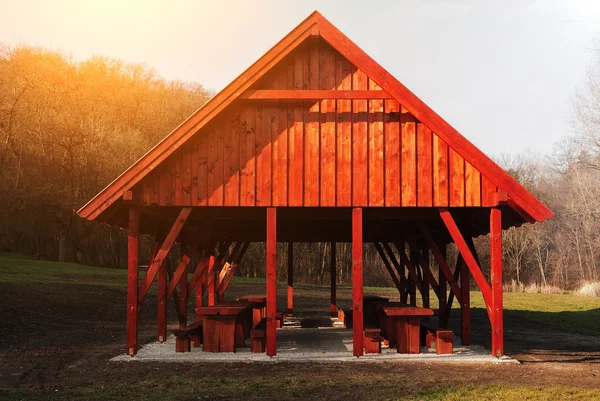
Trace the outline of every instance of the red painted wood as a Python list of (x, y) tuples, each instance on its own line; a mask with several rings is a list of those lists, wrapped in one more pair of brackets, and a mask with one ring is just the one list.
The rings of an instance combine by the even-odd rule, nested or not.
[(448, 145), (436, 135), (434, 134), (432, 139), (433, 141), (433, 206), (448, 206), (449, 198), (448, 173), (449, 169), (448, 160)]
[[(158, 341), (162, 342), (166, 341), (167, 329), (167, 267), (164, 261), (159, 270), (158, 274), (157, 303), (157, 333)], [(159, 248), (159, 244), (157, 241), (156, 246), (156, 251), (150, 259), (150, 261), (154, 260)]]
[(131, 356), (137, 354), (138, 332), (138, 290), (139, 268), (139, 237), (140, 215), (139, 209), (133, 208), (129, 208), (129, 214), (128, 237), (128, 284), (127, 307), (127, 354)]
[[(187, 268), (190, 261), (190, 257), (186, 254), (184, 254), (181, 260), (172, 276), (172, 277), (169, 283), (167, 294), (167, 299), (170, 299), (174, 291), (182, 278), (187, 272)], [(187, 287), (186, 290), (187, 293)]]
[(492, 208), (490, 216), (490, 263), (492, 296), (492, 356), (500, 357), (504, 355), (503, 326), (503, 303), (502, 280), (502, 213), (500, 208)]
[[(329, 89), (307, 90), (276, 90), (270, 89), (264, 90), (255, 89), (245, 91), (238, 99), (261, 100), (341, 100), (357, 99), (362, 100), (373, 99), (380, 100), (393, 98), (388, 93), (380, 89), (368, 90), (333, 90)], [(331, 60), (322, 60), (322, 64), (327, 64)], [(328, 52), (333, 54), (333, 49), (328, 46)]]
[(433, 147), (431, 130), (421, 123), (417, 123), (417, 159), (418, 163), (417, 168), (417, 206), (433, 206)]
[[(368, 202), (369, 206), (383, 206), (385, 197), (384, 190), (384, 155), (383, 100), (368, 100), (368, 119), (369, 123), (368, 130)], [(369, 78), (368, 83), (369, 90), (376, 90), (381, 89)]]
[(223, 124), (223, 143), (224, 149), (223, 153), (224, 163), (224, 206), (240, 206), (240, 142), (241, 120), (241, 111), (239, 107), (232, 107), (229, 112), (226, 119)]
[(402, 105), (401, 110), (401, 191), (401, 202), (402, 206), (417, 206), (417, 185), (416, 176), (417, 172), (416, 159), (416, 120)]
[(337, 315), (336, 285), (337, 279), (336, 281), (337, 276), (336, 265), (336, 242), (331, 242), (330, 245), (330, 306), (330, 315), (333, 317)]
[(461, 280), (461, 300), (460, 304), (461, 336), (461, 345), (471, 345), (471, 322), (470, 299), (470, 275), (469, 270), (464, 260), (464, 255), (463, 257), (463, 261), (460, 266), (461, 272), (460, 278)]
[(401, 206), (400, 197), (401, 190), (400, 177), (400, 107), (398, 102), (394, 100), (386, 100), (384, 104), (385, 111), (384, 118), (384, 148), (385, 156), (384, 160), (385, 180), (385, 186), (384, 190), (385, 194), (385, 206)]
[[(336, 117), (337, 119), (337, 136), (336, 169), (337, 174), (336, 181), (336, 206), (351, 206), (352, 202), (352, 100), (338, 100)], [(352, 85), (352, 66), (342, 55), (336, 54), (336, 92), (351, 91)]]
[[(491, 314), (491, 289), (478, 264), (473, 254), (469, 248), (463, 236), (448, 209), (439, 208), (439, 211), (443, 221), (446, 226), (466, 264), (481, 291), (489, 314)], [(463, 304), (464, 302), (461, 297), (460, 303)]]
[(268, 356), (272, 356), (276, 355), (276, 292), (277, 268), (276, 247), (277, 237), (276, 233), (277, 227), (277, 208), (267, 208), (266, 211), (266, 285), (266, 293), (267, 297), (266, 306), (267, 321), (266, 328), (266, 352)]
[[(320, 197), (319, 206), (335, 206), (336, 198), (336, 100), (320, 100), (320, 157)], [(327, 90), (331, 90), (335, 89), (335, 70), (336, 66), (335, 61), (335, 54), (333, 50), (330, 46), (320, 46), (319, 85), (320, 89)]]
[[(320, 138), (319, 130), (320, 122), (320, 103), (317, 101), (306, 101), (304, 104), (305, 108), (304, 115), (305, 140), (304, 141), (304, 206), (319, 206), (319, 188), (320, 182), (319, 177), (320, 159), (319, 161), (320, 150), (319, 146)], [(308, 81), (308, 89), (318, 89), (319, 85), (319, 57), (320, 47), (314, 44), (316, 40), (312, 40), (308, 57), (308, 66), (304, 66), (309, 70)]]
[(255, 184), (256, 180), (255, 176), (256, 166), (256, 146), (255, 142), (256, 138), (256, 113), (253, 107), (244, 107), (241, 112), (240, 121), (241, 126), (240, 149), (241, 156), (240, 160), (242, 169), (240, 173), (240, 206), (255, 206)]
[(209, 131), (208, 166), (208, 206), (223, 206), (224, 188), (224, 167), (223, 150), (224, 152), (223, 140), (224, 130), (222, 117), (211, 124), (212, 129)]
[[(287, 102), (281, 101), (271, 103), (274, 107), (271, 111), (270, 129), (272, 149), (272, 206), (287, 206), (288, 202), (288, 184), (287, 180), (288, 176), (288, 157)], [(277, 85), (285, 85), (287, 76), (281, 75), (276, 82)], [(268, 102), (264, 102), (266, 108)]]
[(209, 135), (205, 134), (205, 130), (203, 130), (197, 135), (198, 151), (197, 153), (198, 157), (198, 192), (195, 206), (207, 206), (208, 202), (208, 145)]
[(358, 357), (363, 355), (363, 262), (363, 225), (362, 208), (352, 208), (352, 289), (353, 311), (353, 355)]
[[(288, 115), (288, 139), (289, 147), (288, 151), (289, 165), (288, 190), (288, 200), (289, 206), (303, 206), (304, 184), (303, 180), (304, 158), (304, 104), (301, 102), (289, 102), (290, 111)], [(308, 85), (308, 71), (305, 71), (305, 66), (308, 66), (308, 53), (305, 46), (294, 52), (293, 76), (294, 78), (294, 89), (298, 90), (303, 89)]]
[(211, 255), (209, 259), (208, 269), (206, 275), (206, 286), (208, 294), (207, 302), (209, 307), (215, 305), (215, 271), (217, 267), (217, 262), (215, 256)]
[(192, 176), (192, 154), (193, 144), (189, 144), (191, 145), (182, 148), (181, 171), (181, 187), (182, 192), (180, 196), (181, 200), (180, 204), (186, 206), (191, 205), (191, 198)]
[(447, 264), (445, 252), (440, 251), (429, 229), (423, 221), (417, 219), (417, 224), (427, 243), (443, 274), (446, 280), (449, 284), (458, 300), (460, 303), (460, 295), (461, 291), (453, 276), (452, 272)]
[[(441, 265), (438, 262), (439, 291), (438, 294), (438, 316), (441, 316), (442, 311), (444, 311), (446, 307), (447, 303), (447, 280), (443, 272)], [(438, 248), (442, 259), (445, 260), (446, 258), (446, 244), (440, 244)]]
[(497, 191), (496, 187), (485, 175), (481, 175), (481, 205), (485, 207), (495, 206), (495, 195)]
[[(368, 189), (368, 165), (367, 161), (368, 139), (367, 132), (368, 128), (365, 116), (368, 111), (367, 100), (353, 100), (352, 107), (352, 206), (368, 206), (367, 187)], [(367, 76), (361, 71), (353, 67), (352, 80), (352, 86), (353, 90), (367, 90)]]
[(272, 180), (272, 154), (271, 131), (271, 121), (275, 108), (263, 104), (261, 108), (257, 103), (256, 124), (256, 206), (270, 206), (272, 203)]
[(450, 191), (449, 206), (465, 206), (465, 174), (464, 160), (453, 148), (449, 148), (449, 161)]
[(477, 170), (469, 163), (465, 161), (465, 206), (477, 207), (481, 205), (481, 176), (478, 170)]
[(293, 273), (294, 269), (293, 262), (293, 241), (288, 243), (287, 276), (288, 280), (287, 295), (287, 308), (288, 314), (293, 313), (293, 297), (294, 299), (293, 290)]
[(182, 209), (161, 246), (154, 259), (150, 264), (143, 280), (139, 287), (138, 294), (138, 303), (143, 303), (144, 298), (171, 248), (184, 225), (191, 212), (192, 208), (182, 208)]
[[(179, 320), (180, 328), (185, 328), (187, 325), (187, 319), (188, 281), (188, 272), (189, 258), (187, 254), (189, 251), (187, 244), (182, 243), (181, 248), (183, 256), (182, 257), (182, 261), (179, 263), (184, 265), (183, 271), (179, 280), (178, 308), (180, 312), (179, 316)], [(173, 275), (172, 280), (175, 278)]]

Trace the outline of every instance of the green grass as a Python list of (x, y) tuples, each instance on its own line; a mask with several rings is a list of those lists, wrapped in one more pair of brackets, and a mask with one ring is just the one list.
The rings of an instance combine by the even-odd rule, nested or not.
[[(571, 332), (594, 335), (600, 332), (600, 297), (581, 297), (569, 292), (562, 294), (504, 293), (504, 309), (530, 321), (555, 326), (566, 332)], [(101, 286), (126, 291), (126, 271), (121, 269), (100, 268), (70, 263), (40, 261), (27, 257), (10, 253), (0, 253), (0, 282), (28, 284), (33, 283), (41, 284), (66, 283), (77, 285), (90, 285)], [(233, 295), (237, 295), (235, 288), (240, 285), (243, 291), (248, 291), (248, 287), (264, 285), (264, 278), (252, 278), (234, 277), (230, 287)], [(298, 284), (294, 285), (296, 291), (306, 290), (321, 293), (328, 297), (328, 287), (310, 284)], [(364, 293), (397, 296), (397, 291), (391, 288), (365, 287)], [(351, 285), (338, 286), (339, 304), (348, 303)], [(471, 304), (473, 308), (485, 308), (480, 291), (471, 291)], [(436, 305), (435, 295), (432, 294), (432, 306)], [(285, 283), (281, 282), (279, 286), (284, 287)], [(303, 301), (299, 299), (299, 307)], [(285, 293), (281, 290), (280, 295)]]

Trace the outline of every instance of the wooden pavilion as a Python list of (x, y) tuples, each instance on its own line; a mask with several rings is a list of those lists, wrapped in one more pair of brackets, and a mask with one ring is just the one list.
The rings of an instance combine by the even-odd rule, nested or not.
[[(363, 355), (363, 242), (374, 243), (404, 300), (418, 289), (428, 307), (430, 287), (439, 300), (441, 321), (450, 309), (454, 297), (461, 306), (462, 343), (470, 343), (469, 290), (471, 276), (483, 294), (492, 329), (492, 355), (503, 356), (502, 229), (552, 218), (551, 211), (316, 11), (78, 211), (81, 217), (128, 229), (127, 354), (136, 354), (139, 310), (153, 281), (158, 277), (158, 339), (166, 338), (166, 299), (176, 297), (180, 325), (187, 324), (186, 305), (195, 290), (195, 303), (201, 306), (205, 287), (211, 304), (219, 301), (249, 243), (266, 241), (267, 355), (276, 355), (276, 241), (288, 242), (291, 255), (294, 242), (352, 242), (353, 355)], [(140, 232), (159, 237), (143, 280), (139, 280), (138, 245)], [(490, 282), (483, 273), (471, 238), (490, 233)], [(181, 244), (182, 258), (170, 279), (163, 262), (176, 242)], [(448, 243), (455, 243), (460, 254), (453, 273), (444, 253)], [(430, 251), (440, 271), (435, 274), (429, 264)], [(332, 305), (335, 305), (335, 283), (332, 279)], [(291, 257), (288, 278), (292, 286)], [(197, 267), (189, 266), (192, 259), (197, 259)]]

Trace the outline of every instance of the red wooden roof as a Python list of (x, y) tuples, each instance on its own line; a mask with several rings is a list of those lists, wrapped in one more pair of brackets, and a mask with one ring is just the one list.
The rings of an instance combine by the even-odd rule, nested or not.
[(301, 43), (311, 35), (318, 35), (354, 65), (365, 73), (392, 98), (396, 100), (421, 122), (428, 127), (469, 163), (483, 174), (502, 191), (508, 193), (509, 203), (526, 221), (542, 221), (553, 216), (552, 212), (508, 174), (464, 137), (335, 27), (319, 13), (315, 11), (257, 61), (226, 87), (173, 131), (78, 211), (80, 216), (90, 220), (94, 220), (148, 174), (235, 100), (267, 73)]

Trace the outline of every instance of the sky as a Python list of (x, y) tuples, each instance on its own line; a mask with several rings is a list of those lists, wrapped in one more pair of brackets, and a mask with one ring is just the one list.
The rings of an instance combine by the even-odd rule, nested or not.
[(64, 52), (75, 60), (84, 60), (93, 55), (101, 55), (149, 65), (165, 78), (199, 82), (209, 89), (220, 90), (316, 9), (466, 137), (489, 155), (514, 154), (526, 151), (547, 155), (560, 139), (574, 132), (570, 122), (573, 96), (585, 87), (587, 73), (594, 63), (600, 63), (596, 49), (600, 49), (600, 0), (394, 0), (339, 0), (249, 0), (245, 1), (193, 0), (0, 0), (0, 42), (43, 46)]

